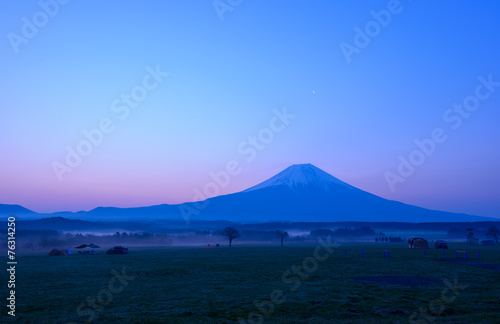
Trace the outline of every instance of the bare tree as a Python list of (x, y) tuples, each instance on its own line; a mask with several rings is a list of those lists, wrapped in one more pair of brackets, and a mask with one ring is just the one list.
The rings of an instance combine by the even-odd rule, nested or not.
[(229, 242), (229, 245), (231, 248), (233, 239), (239, 238), (240, 236), (240, 234), (238, 230), (232, 227), (226, 227), (223, 231), (223, 235), (228, 238)]
[(283, 247), (283, 243), (284, 239), (288, 238), (289, 236), (288, 232), (280, 230), (277, 230), (276, 233), (276, 237), (280, 239), (281, 243), (281, 247)]
[(491, 226), (488, 230), (486, 234), (487, 238), (488, 237), (494, 238), (496, 243), (498, 243), (498, 237), (500, 234), (500, 230), (495, 226)]

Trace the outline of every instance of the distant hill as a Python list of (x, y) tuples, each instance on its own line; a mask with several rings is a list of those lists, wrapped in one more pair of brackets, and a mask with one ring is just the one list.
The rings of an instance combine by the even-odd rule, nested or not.
[(4, 216), (5, 215), (23, 215), (36, 214), (35, 212), (28, 209), (19, 205), (11, 204), (0, 204), (0, 215)]
[(151, 231), (151, 224), (126, 222), (101, 222), (89, 221), (74, 219), (69, 219), (61, 217), (51, 217), (49, 218), (45, 218), (34, 220), (25, 220), (17, 221), (16, 226), (18, 229), (25, 230), (45, 230), (68, 231), (79, 231), (83, 232), (104, 231), (110, 232), (115, 231)]
[(127, 232), (154, 232), (156, 233), (168, 231), (170, 233), (180, 233), (191, 232), (199, 230), (217, 230), (229, 226), (236, 226), (235, 223), (224, 221), (192, 221), (189, 225), (183, 220), (170, 220), (147, 222), (117, 221), (91, 221), (76, 219), (70, 219), (62, 217), (49, 217), (45, 218), (32, 220), (20, 220), (16, 222), (16, 228), (21, 231), (24, 230), (50, 230), (72, 232), (103, 232), (110, 233), (126, 231)]

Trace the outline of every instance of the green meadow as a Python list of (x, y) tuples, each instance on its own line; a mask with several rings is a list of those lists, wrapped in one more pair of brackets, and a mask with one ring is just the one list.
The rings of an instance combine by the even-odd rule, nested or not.
[[(2, 322), (37, 323), (500, 323), (500, 246), (488, 247), (451, 243), (449, 250), (425, 250), (408, 249), (405, 244), (340, 244), (335, 246), (316, 244), (305, 245), (285, 244), (284, 249), (277, 246), (239, 245), (236, 240), (233, 247), (130, 247), (129, 255), (107, 255), (101, 248), (98, 255), (47, 256), (46, 252), (23, 253), (19, 256), (16, 275), (16, 319), (6, 315), (8, 310), (5, 306)], [(455, 249), (468, 251), (469, 260), (462, 252), (455, 256)], [(3, 270), (2, 279), (6, 283), (8, 279)], [(384, 249), (390, 253), (390, 257), (384, 257)]]

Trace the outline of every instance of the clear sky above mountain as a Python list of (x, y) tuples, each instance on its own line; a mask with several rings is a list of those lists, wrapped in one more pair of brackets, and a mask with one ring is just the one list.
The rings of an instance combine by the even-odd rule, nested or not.
[[(67, 2), (40, 1), (1, 2), (0, 19), (0, 162), (0, 203), (19, 204), (38, 212), (88, 210), (98, 206), (128, 207), (194, 201), (198, 191), (210, 195), (240, 191), (260, 183), (293, 164), (310, 163), (356, 187), (382, 197), (428, 208), (500, 218), (500, 108), (500, 44), (499, 2), (405, 1), (338, 2), (334, 1), (299, 2), (241, 1), (226, 2), (200, 1), (180, 1)], [(415, 162), (410, 171), (401, 166), (401, 158)], [(67, 160), (72, 150), (89, 154)], [(471, 110), (454, 106), (465, 103)]]

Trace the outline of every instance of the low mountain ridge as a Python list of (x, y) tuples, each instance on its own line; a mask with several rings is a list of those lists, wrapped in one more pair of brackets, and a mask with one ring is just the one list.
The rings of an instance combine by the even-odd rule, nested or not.
[(35, 212), (24, 207), (19, 205), (13, 204), (0, 204), (0, 215), (20, 215), (31, 214), (35, 214)]

